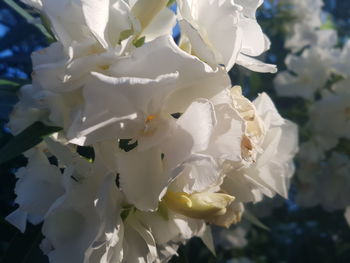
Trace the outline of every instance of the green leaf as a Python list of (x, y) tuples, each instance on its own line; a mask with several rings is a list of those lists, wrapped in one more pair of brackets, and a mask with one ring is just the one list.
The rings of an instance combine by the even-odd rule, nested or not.
[(265, 230), (270, 231), (270, 228), (268, 227), (264, 224), (254, 215), (249, 211), (247, 210), (245, 210), (243, 215), (243, 219), (244, 218), (254, 225)]
[(320, 29), (323, 30), (336, 29), (337, 27), (335, 23), (333, 21), (331, 16), (329, 15), (328, 15), (326, 20), (324, 24), (321, 25)]
[(31, 15), (24, 9), (17, 4), (12, 0), (3, 0), (4, 2), (20, 15), (27, 20), (28, 23), (30, 23), (38, 29), (42, 34), (46, 36), (49, 41), (54, 41), (51, 34), (48, 32), (42, 24), (34, 23), (32, 22), (35, 21), (35, 18)]
[(6, 95), (6, 96), (10, 95), (11, 96), (15, 95), (16, 93), (19, 89), (21, 85), (21, 83), (19, 83), (12, 81), (4, 79), (0, 79), (0, 96)]
[(123, 223), (126, 220), (130, 213), (134, 213), (135, 211), (135, 207), (131, 206), (127, 207), (125, 207), (123, 208), (121, 213), (120, 215), (122, 219)]
[(133, 44), (136, 48), (140, 47), (144, 44), (145, 40), (145, 36), (144, 36), (140, 38), (138, 38), (135, 42), (134, 40)]
[(43, 26), (48, 33), (49, 35), (50, 33), (51, 38), (52, 39), (48, 38), (49, 42), (52, 42), (57, 41), (57, 40), (54, 34), (51, 29), (51, 23), (49, 19), (43, 14), (40, 15), (41, 22)]
[(0, 79), (0, 86), (17, 86), (21, 84), (16, 83), (16, 82), (4, 79)]
[(52, 126), (47, 126), (40, 122), (35, 122), (20, 133), (12, 138), (8, 143), (0, 149), (0, 164), (1, 164), (14, 158), (38, 144), (47, 136), (59, 131), (63, 128)]

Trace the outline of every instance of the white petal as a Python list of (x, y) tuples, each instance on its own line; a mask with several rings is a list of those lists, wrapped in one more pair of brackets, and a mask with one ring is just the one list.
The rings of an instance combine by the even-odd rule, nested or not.
[(146, 37), (145, 41), (149, 41), (153, 40), (158, 37), (164, 35), (171, 35), (173, 29), (176, 24), (176, 17), (174, 13), (169, 9), (165, 8), (159, 12), (154, 18), (150, 24), (142, 31), (142, 35)]
[(276, 108), (270, 97), (265, 93), (261, 93), (253, 102), (254, 106), (255, 106), (259, 116), (262, 118), (266, 129), (270, 129), (269, 128), (273, 122), (273, 125), (281, 125), (284, 123), (284, 119), (281, 117)]
[[(150, 79), (132, 78), (116, 78), (108, 77), (94, 72), (93, 77), (85, 87), (83, 91), (85, 99), (85, 109), (81, 112), (76, 114), (75, 120), (67, 135), (69, 139), (85, 137), (83, 144), (89, 144), (98, 141), (115, 138), (134, 138), (143, 129), (147, 114), (154, 114), (154, 112), (148, 112), (151, 105), (155, 107), (156, 112), (159, 111), (159, 106), (171, 90), (176, 88), (172, 81), (177, 78), (177, 74), (161, 76), (154, 80)], [(98, 90), (95, 86), (99, 86)]]
[(71, 44), (73, 40), (81, 41), (90, 36), (87, 33), (85, 21), (81, 7), (76, 1), (64, 0), (59, 1), (53, 0), (44, 0), (43, 3), (43, 13), (47, 16), (50, 21), (53, 30), (56, 36), (62, 43), (66, 49)]
[(182, 170), (168, 188), (175, 192), (185, 192), (189, 194), (206, 191), (210, 190), (211, 191), (219, 190), (223, 179), (218, 169), (217, 164), (214, 159), (210, 156), (202, 155), (193, 155), (185, 161), (181, 166)]
[(22, 168), (21, 173), (23, 173), (23, 177), (18, 180), (16, 185), (15, 192), (17, 195), (15, 202), (19, 204), (21, 210), (26, 212), (31, 215), (43, 218), (50, 207), (55, 200), (64, 193), (62, 182), (61, 184), (62, 176), (60, 170), (57, 166), (51, 165), (46, 157), (43, 153), (37, 151), (29, 157), (27, 168)]
[(251, 70), (256, 72), (267, 73), (276, 73), (277, 71), (276, 65), (271, 64), (267, 64), (258, 60), (245, 55), (241, 53), (240, 53), (237, 58), (237, 59), (236, 63)]
[(96, 262), (107, 263), (121, 260), (122, 256), (123, 237), (124, 227), (120, 216), (121, 210), (122, 194), (117, 188), (115, 182), (116, 178), (115, 174), (107, 176), (100, 189), (96, 201), (96, 209), (100, 219), (100, 230), (91, 247), (86, 253), (93, 263), (93, 258), (96, 257)]
[(192, 152), (200, 152), (205, 150), (208, 146), (209, 142), (213, 129), (216, 124), (216, 118), (214, 108), (210, 101), (206, 100), (197, 100), (190, 105), (181, 117), (180, 117), (176, 123), (185, 131), (192, 136), (194, 144), (193, 145)]
[(350, 206), (348, 207), (347, 207), (344, 215), (345, 215), (346, 220), (349, 225), (350, 225)]
[(207, 226), (206, 230), (204, 232), (201, 237), (201, 238), (203, 242), (213, 255), (216, 256), (216, 252), (213, 239), (212, 231), (210, 226)]
[[(103, 182), (106, 175), (106, 170), (95, 161), (89, 171), (84, 171), (83, 175), (80, 170), (66, 168), (64, 177), (66, 178), (66, 193), (53, 204), (46, 216), (42, 231), (46, 238), (52, 245), (53, 249), (48, 255), (50, 261), (55, 263), (64, 262), (72, 263), (77, 262), (85, 262), (87, 255), (84, 253), (91, 248), (93, 242), (96, 238), (102, 226), (98, 212), (96, 209), (96, 199), (98, 196), (99, 188)], [(78, 182), (71, 179), (71, 175), (79, 177)]]
[(135, 216), (131, 216), (127, 218), (127, 224), (131, 226), (142, 238), (146, 244), (149, 252), (147, 254), (147, 262), (154, 262), (157, 258), (157, 249), (155, 241), (153, 236), (150, 230), (143, 225), (141, 223)]
[[(156, 78), (161, 75), (171, 74), (177, 72), (179, 77), (177, 83), (178, 87), (176, 90), (165, 104), (165, 109), (169, 114), (180, 112), (184, 112), (187, 107), (192, 103), (194, 99), (200, 98), (210, 98), (227, 87), (231, 86), (227, 73), (223, 70), (213, 70), (207, 65), (195, 57), (188, 54), (180, 49), (169, 35), (157, 38), (153, 41), (146, 43), (141, 47), (136, 49), (131, 55), (120, 60), (110, 67), (110, 74), (114, 76), (126, 76), (142, 78)], [(171, 63), (164, 63), (167, 61), (171, 61)]]
[(178, 214), (174, 217), (174, 221), (177, 227), (178, 227), (181, 234), (182, 238), (187, 239), (189, 239), (195, 236), (202, 236), (203, 234), (206, 230), (206, 226), (205, 222), (201, 220), (188, 218)]
[(168, 1), (166, 0), (138, 0), (132, 7), (131, 13), (138, 19), (143, 29), (147, 27), (152, 21), (154, 18), (160, 11), (161, 10), (166, 7)]
[(154, 148), (141, 152), (134, 150), (125, 153), (121, 153), (118, 157), (118, 170), (120, 178), (120, 186), (128, 201), (142, 211), (152, 211), (157, 209), (161, 193), (168, 179), (165, 175), (164, 177), (161, 156), (161, 150)]
[(150, 256), (149, 249), (146, 242), (138, 232), (130, 225), (126, 224), (125, 228), (125, 232), (124, 234), (125, 238), (123, 246), (123, 262), (130, 263), (137, 262), (144, 263), (153, 262), (150, 260), (148, 260), (149, 256)]
[(105, 34), (106, 27), (109, 20), (109, 16), (110, 0), (81, 0), (82, 8), (85, 20), (87, 25), (91, 31), (104, 48), (108, 48), (108, 39), (106, 39)]
[(107, 30), (108, 36), (109, 42), (110, 40), (110, 45), (115, 46), (121, 41), (120, 36), (122, 32), (128, 30), (132, 30), (133, 26), (132, 21), (130, 18), (130, 6), (123, 0), (116, 0), (118, 1), (114, 1), (114, 2), (110, 8), (109, 20)]
[(161, 146), (164, 155), (164, 162), (167, 169), (173, 169), (186, 159), (191, 153), (197, 153), (205, 150), (208, 146), (216, 121), (215, 113), (212, 105), (208, 100), (200, 100), (194, 101), (180, 118), (176, 122), (176, 123), (170, 131), (168, 136), (164, 141)]
[(27, 219), (28, 214), (25, 212), (19, 209), (16, 209), (15, 211), (8, 215), (5, 219), (14, 226), (18, 229), (23, 233), (24, 233), (26, 229)]
[(243, 7), (243, 11), (244, 15), (250, 18), (255, 19), (255, 16), (257, 8), (262, 5), (263, 1), (264, 0), (235, 0), (235, 2)]
[(266, 191), (267, 188), (260, 183), (254, 180), (254, 179), (247, 175), (242, 171), (237, 172), (233, 171), (227, 175), (224, 181), (222, 188), (225, 191), (229, 194), (235, 197), (238, 201), (246, 203), (249, 202), (258, 202), (262, 200), (262, 193), (266, 193), (268, 194), (272, 191), (268, 190)]
[(267, 50), (266, 45), (265, 47), (266, 41), (266, 37), (263, 33), (261, 28), (257, 22), (256, 20), (250, 19), (244, 19), (240, 20), (239, 25), (238, 25), (244, 33), (244, 37), (242, 38), (242, 42), (241, 53), (243, 53), (250, 56), (258, 56), (262, 54), (263, 52)]
[(200, 59), (208, 64), (214, 68), (219, 64), (216, 60), (215, 55), (213, 52), (205, 42), (205, 41), (197, 30), (189, 22), (184, 19), (180, 21), (179, 22), (179, 23), (181, 27), (181, 32), (182, 32), (187, 36), (190, 41), (195, 53)]
[(169, 213), (168, 211), (168, 216), (169, 218), (167, 220), (160, 216), (159, 212), (136, 212), (135, 215), (138, 219), (143, 225), (147, 225), (150, 229), (155, 240), (158, 246), (159, 245), (165, 244), (167, 243), (177, 239), (179, 234), (179, 230), (174, 223), (172, 219), (172, 217), (173, 213)]
[(209, 147), (207, 153), (217, 158), (235, 161), (241, 160), (241, 146), (242, 138), (244, 130), (244, 123), (242, 119), (234, 109), (228, 104), (216, 105), (215, 110), (218, 122), (214, 130)]

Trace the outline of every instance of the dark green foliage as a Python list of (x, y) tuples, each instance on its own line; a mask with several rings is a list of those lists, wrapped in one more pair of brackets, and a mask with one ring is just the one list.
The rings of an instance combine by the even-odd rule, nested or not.
[(19, 134), (11, 138), (0, 150), (0, 164), (10, 160), (15, 157), (30, 149), (41, 142), (44, 138), (44, 137), (52, 134), (61, 130), (63, 128), (51, 126), (47, 126), (40, 122), (35, 122)]

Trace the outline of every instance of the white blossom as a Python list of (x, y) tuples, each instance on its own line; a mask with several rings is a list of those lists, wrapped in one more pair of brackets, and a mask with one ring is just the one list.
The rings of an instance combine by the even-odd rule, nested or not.
[(284, 71), (278, 74), (274, 80), (275, 88), (279, 96), (294, 97), (301, 97), (309, 100), (313, 100), (316, 92), (323, 88), (331, 74), (331, 61), (329, 51), (315, 47), (313, 48), (305, 49), (301, 55), (299, 56), (289, 54), (286, 58), (285, 63), (287, 65), (288, 71)]
[(254, 71), (263, 72), (276, 72), (275, 65), (265, 64), (250, 57), (258, 56), (270, 48), (270, 43), (267, 37), (263, 33), (255, 17), (255, 11), (261, 5), (263, 1), (212, 1), (206, 0), (202, 1), (194, 0), (181, 0), (179, 3), (179, 21), (184, 37), (180, 45), (187, 49), (185, 46), (190, 46), (189, 50), (213, 67), (215, 67), (219, 64), (223, 64), (229, 71), (235, 63), (242, 65)]

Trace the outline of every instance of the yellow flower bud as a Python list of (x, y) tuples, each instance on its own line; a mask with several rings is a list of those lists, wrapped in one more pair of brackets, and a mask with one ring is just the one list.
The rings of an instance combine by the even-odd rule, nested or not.
[(186, 216), (192, 218), (208, 220), (214, 216), (218, 216), (223, 215), (226, 213), (228, 207), (235, 198), (232, 196), (222, 193), (201, 192), (201, 193), (188, 194), (183, 192), (176, 192), (168, 191), (164, 197), (163, 201), (169, 209)]

